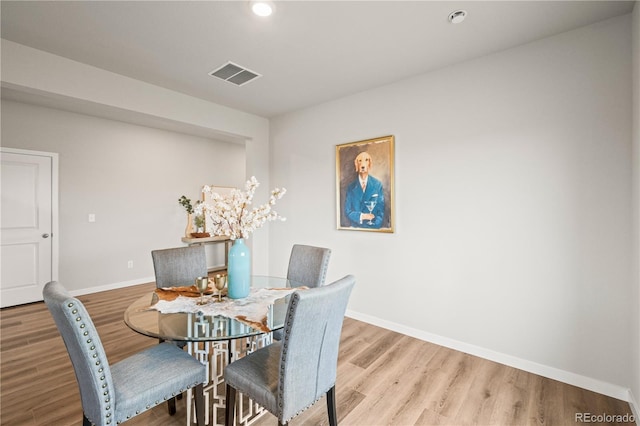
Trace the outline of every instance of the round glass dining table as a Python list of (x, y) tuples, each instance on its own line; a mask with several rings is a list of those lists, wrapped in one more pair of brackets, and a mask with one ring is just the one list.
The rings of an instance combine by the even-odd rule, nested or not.
[[(151, 292), (133, 302), (125, 311), (124, 318), (125, 324), (134, 331), (147, 336), (170, 341), (199, 342), (206, 342), (235, 339), (260, 335), (266, 333), (238, 320), (220, 315), (205, 315), (200, 312), (192, 313), (163, 313), (149, 307), (159, 301), (156, 292)], [(268, 309), (266, 326), (272, 331), (283, 328), (290, 294), (289, 294), (274, 301)], [(285, 278), (266, 276), (251, 276), (251, 288), (278, 288), (299, 287), (300, 285)]]

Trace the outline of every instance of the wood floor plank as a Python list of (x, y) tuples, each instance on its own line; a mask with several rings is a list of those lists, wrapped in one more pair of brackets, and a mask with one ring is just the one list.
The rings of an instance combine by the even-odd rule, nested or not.
[(372, 423), (379, 422), (382, 424), (395, 425), (414, 424), (420, 416), (423, 409), (424, 403), (429, 397), (429, 386), (425, 386), (424, 376), (421, 376), (421, 364), (414, 364), (414, 368), (406, 369), (393, 383), (393, 385), (388, 387), (391, 392), (385, 392), (381, 400), (384, 404), (370, 411), (369, 415), (364, 418), (365, 422), (369, 418)]
[[(336, 388), (338, 418), (341, 426), (508, 425), (574, 425), (576, 412), (597, 414), (623, 415), (632, 413), (628, 403), (403, 335), (346, 317), (341, 337)], [(15, 426), (64, 426), (81, 424), (82, 414), (79, 391), (67, 352), (48, 311), (43, 303), (0, 309), (0, 425)], [(123, 322), (123, 312), (129, 304), (155, 288), (154, 282), (80, 297), (95, 322), (110, 363), (114, 363), (158, 342), (129, 330)], [(162, 404), (129, 421), (126, 425), (186, 426), (186, 409), (184, 399), (177, 403), (176, 416), (168, 416), (166, 405)], [(291, 426), (328, 424), (325, 397), (290, 422)], [(275, 416), (268, 414), (255, 422), (253, 426), (275, 425)]]
[(430, 381), (429, 377), (426, 373), (429, 369), (429, 362), (435, 355), (439, 348), (438, 346), (425, 342), (421, 342), (422, 346), (420, 352), (420, 356), (415, 364), (415, 368), (409, 371), (410, 375), (407, 382), (407, 392), (397, 404), (392, 415), (388, 420), (388, 424), (409, 425), (416, 423), (421, 416), (424, 410), (425, 402), (430, 398)]
[(376, 340), (367, 345), (362, 345), (359, 354), (353, 358), (350, 362), (363, 368), (367, 368), (383, 354), (396, 344), (396, 342), (403, 337), (397, 333), (394, 333), (387, 330), (382, 330), (377, 336)]
[[(346, 383), (346, 385), (361, 393), (371, 397), (387, 393), (389, 387), (397, 385), (400, 375), (405, 371), (415, 365), (415, 361), (420, 358), (419, 356), (422, 346), (420, 342), (410, 337), (398, 335), (398, 338), (394, 340), (394, 344), (390, 346), (384, 346), (385, 352), (371, 350), (371, 352), (377, 352), (378, 357), (365, 370), (368, 374), (359, 376), (356, 382)], [(364, 368), (359, 363), (355, 362), (354, 365)], [(396, 368), (388, 368), (393, 364)]]
[(529, 373), (511, 367), (501, 366), (502, 372), (502, 380), (498, 385), (496, 392), (496, 400), (488, 424), (493, 425), (507, 424), (520, 425), (528, 424), (528, 401), (530, 393), (529, 382), (529, 378), (535, 377)]
[(472, 366), (476, 358), (464, 353), (447, 350), (448, 353), (445, 374), (439, 375), (445, 379), (441, 380), (437, 399), (431, 399), (436, 404), (432, 409), (436, 412), (448, 418), (454, 419), (465, 401), (473, 376)]
[(543, 377), (535, 376), (531, 385), (534, 397), (529, 399), (529, 416), (530, 424), (535, 425), (547, 425), (551, 426), (564, 424), (559, 420), (564, 418), (563, 389), (559, 382)]
[(468, 421), (476, 422), (480, 424), (489, 424), (498, 396), (498, 391), (499, 385), (503, 380), (505, 369), (499, 364), (492, 362), (483, 361), (478, 363), (477, 367), (473, 370), (473, 377), (464, 402), (457, 413), (454, 419), (458, 424), (463, 425), (471, 424)]
[(414, 425), (417, 426), (449, 425), (453, 425), (452, 420), (440, 414), (435, 412), (430, 409), (425, 409)]

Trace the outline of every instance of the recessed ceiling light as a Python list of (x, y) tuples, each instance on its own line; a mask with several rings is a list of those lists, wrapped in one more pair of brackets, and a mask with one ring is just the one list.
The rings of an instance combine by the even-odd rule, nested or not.
[(450, 14), (448, 18), (451, 23), (456, 24), (463, 22), (466, 17), (467, 13), (465, 10), (456, 10)]
[(274, 11), (274, 7), (272, 3), (268, 1), (251, 1), (251, 9), (254, 14), (261, 17), (267, 17), (271, 15)]

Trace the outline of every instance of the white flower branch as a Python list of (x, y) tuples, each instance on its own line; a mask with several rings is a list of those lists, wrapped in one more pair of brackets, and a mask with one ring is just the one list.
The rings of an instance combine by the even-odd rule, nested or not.
[(253, 175), (245, 184), (245, 190), (234, 189), (226, 196), (213, 192), (211, 187), (205, 186), (202, 191), (209, 196), (211, 201), (198, 204), (195, 209), (197, 214), (207, 214), (210, 218), (213, 229), (208, 231), (217, 236), (227, 236), (233, 240), (240, 238), (247, 238), (257, 229), (263, 226), (268, 221), (287, 220), (272, 209), (276, 202), (286, 194), (286, 188), (276, 188), (271, 191), (268, 203), (250, 209), (254, 195), (259, 183)]

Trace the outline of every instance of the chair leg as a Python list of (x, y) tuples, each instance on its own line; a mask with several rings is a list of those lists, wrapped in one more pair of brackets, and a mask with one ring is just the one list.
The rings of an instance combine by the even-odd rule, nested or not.
[(226, 386), (226, 393), (225, 416), (225, 426), (232, 426), (234, 425), (236, 389), (228, 384)]
[(198, 426), (204, 426), (206, 422), (205, 418), (204, 395), (203, 389), (205, 385), (199, 384), (194, 388), (195, 410), (196, 421)]
[[(176, 411), (176, 401), (175, 397), (168, 400), (167, 401), (167, 406), (168, 414), (171, 416), (175, 415)], [(159, 338), (157, 343), (161, 344), (166, 340)]]
[(174, 397), (167, 400), (167, 405), (168, 413), (171, 417), (172, 416), (176, 413), (176, 398)]
[(337, 416), (335, 396), (335, 385), (330, 388), (326, 395), (327, 399), (327, 405), (329, 421), (330, 426), (337, 426)]
[(92, 426), (92, 424), (88, 419), (84, 413), (83, 414), (83, 426)]

